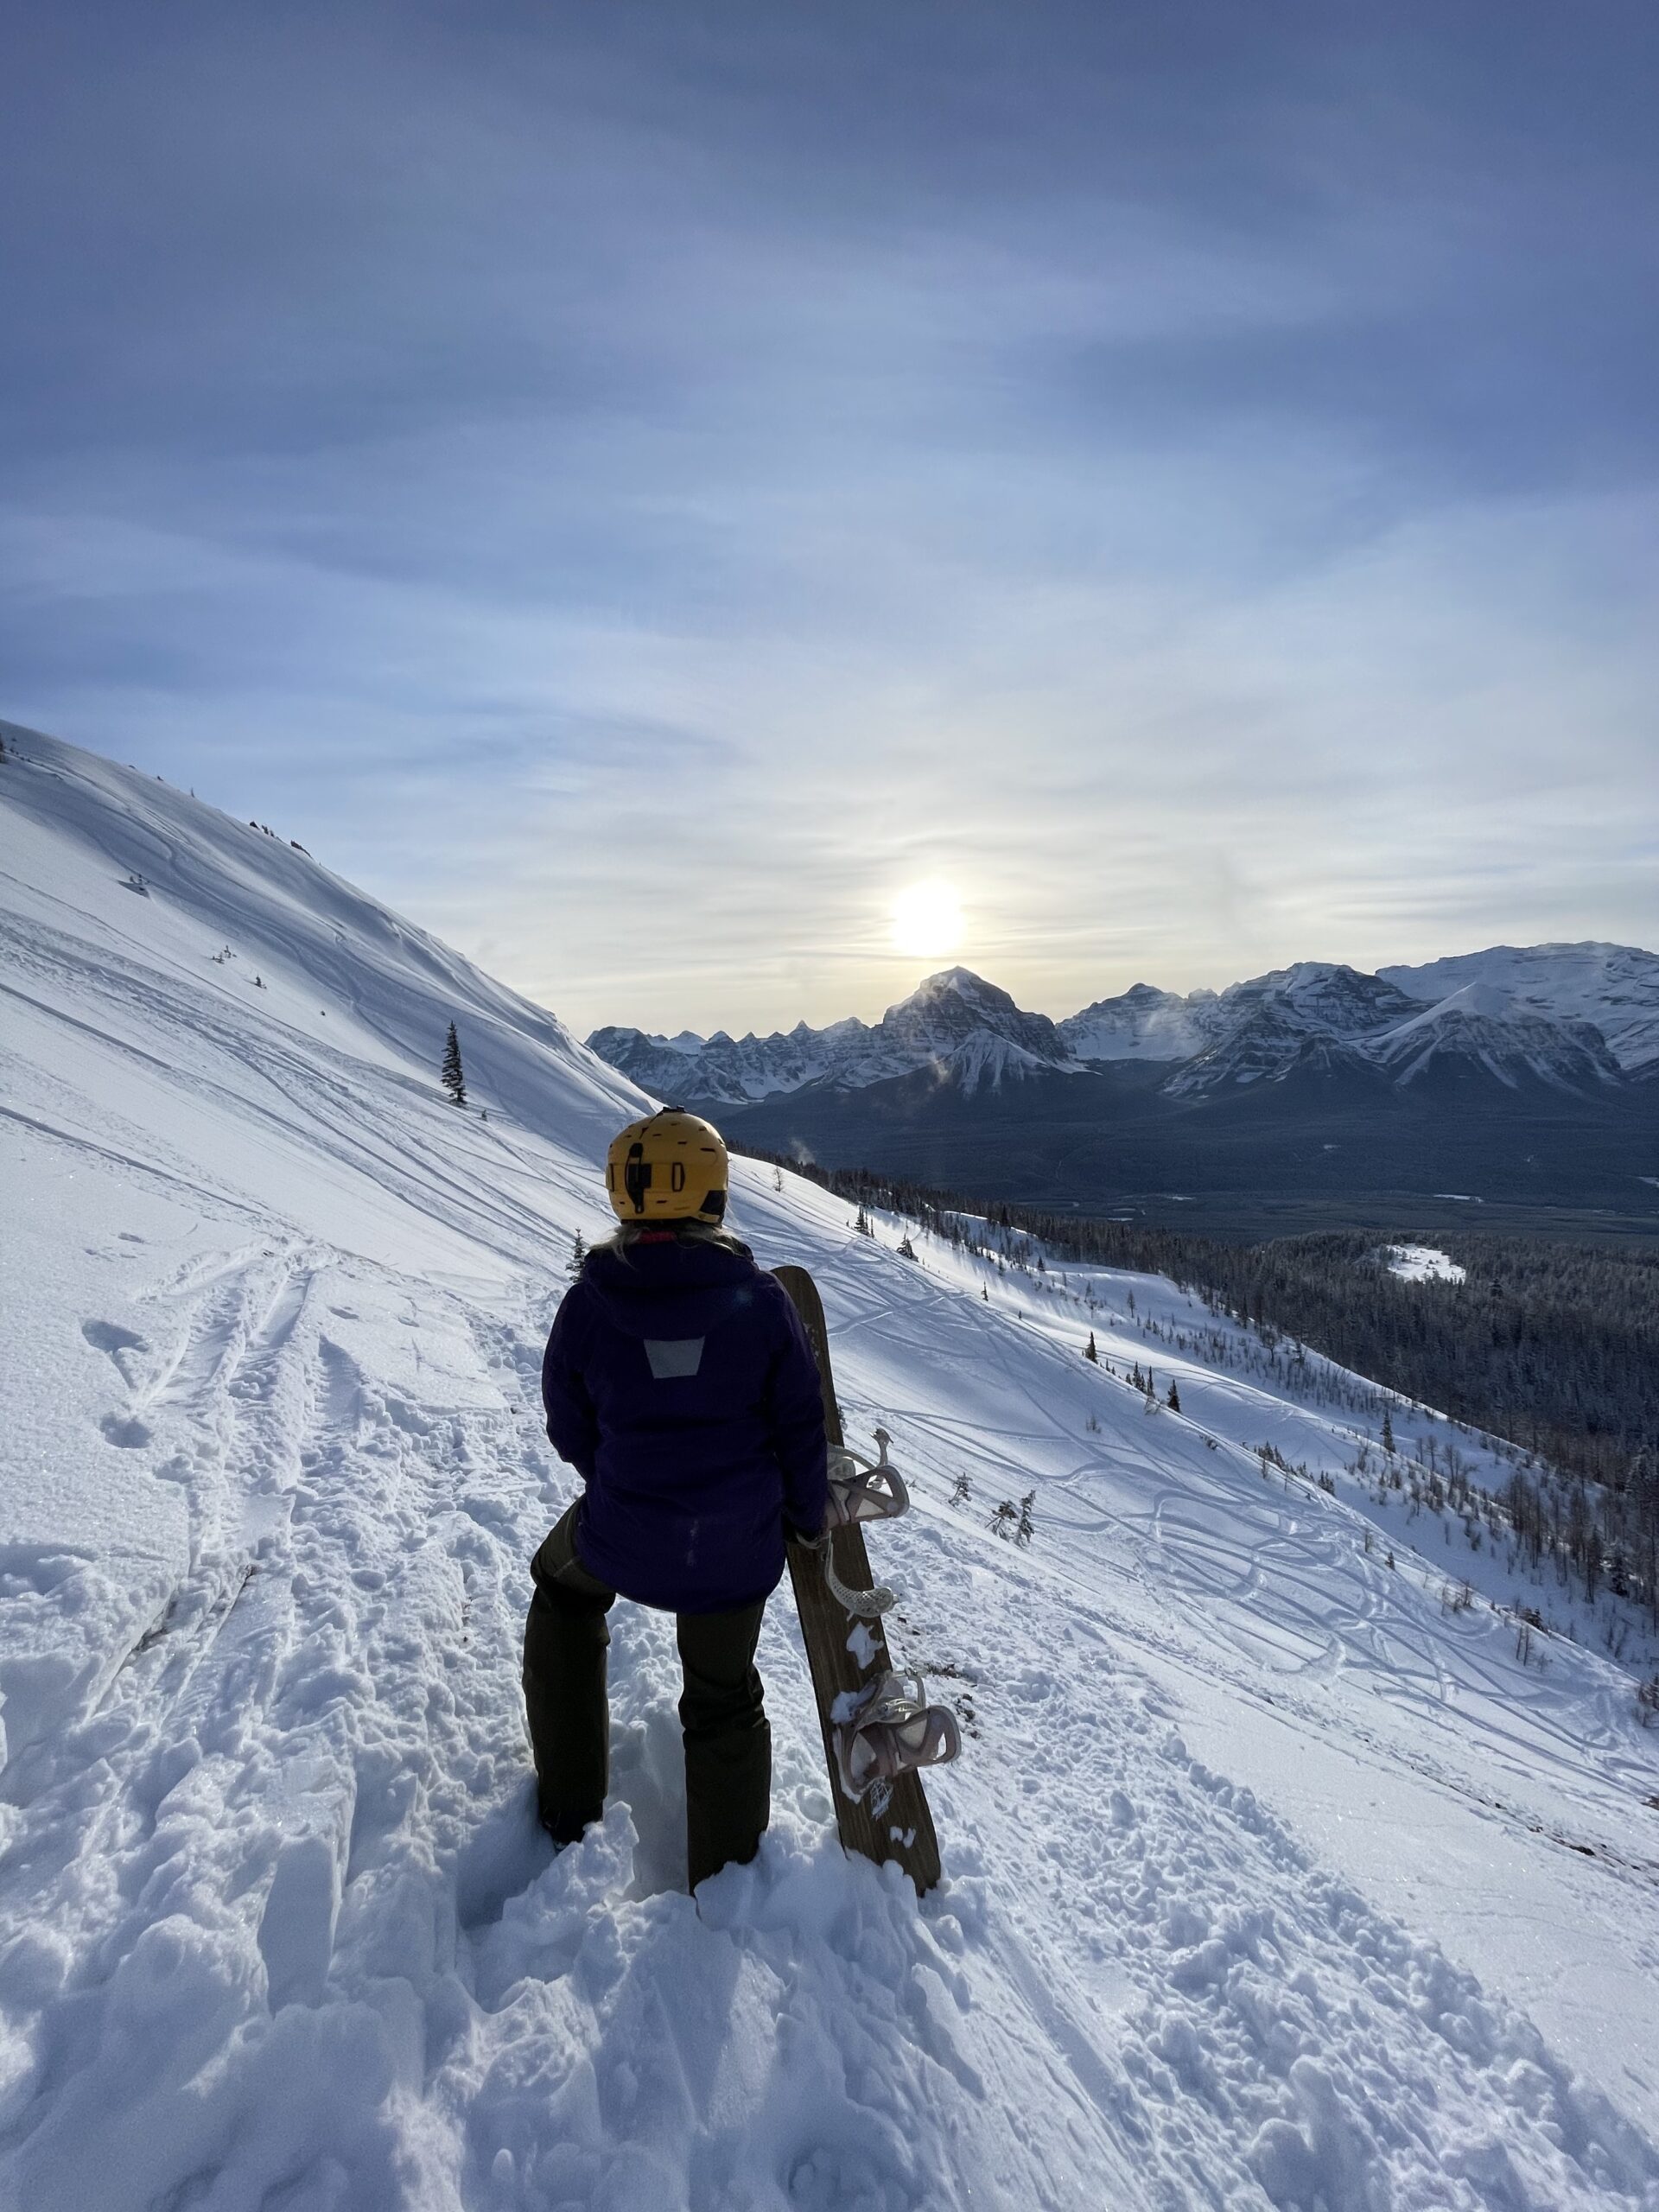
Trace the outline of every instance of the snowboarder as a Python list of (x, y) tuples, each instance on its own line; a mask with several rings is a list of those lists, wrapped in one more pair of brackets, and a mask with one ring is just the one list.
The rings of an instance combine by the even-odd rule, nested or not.
[(669, 1108), (626, 1127), (609, 1147), (606, 1190), (621, 1226), (588, 1255), (555, 1317), (542, 1371), (549, 1437), (583, 1479), (584, 1490), (536, 1553), (522, 1675), (543, 1825), (557, 1843), (574, 1841), (602, 1812), (607, 1778), (607, 1615), (617, 1595), (675, 1614), (682, 1667), (690, 1887), (730, 1862), (753, 1859), (770, 1815), (770, 1736), (754, 1656), (765, 1603), (785, 1572), (786, 1533), (817, 1538), (829, 1510), (826, 1436), (818, 1372), (800, 1320), (779, 1283), (723, 1226), (728, 1185), (728, 1154), (716, 1129), (698, 1117)]

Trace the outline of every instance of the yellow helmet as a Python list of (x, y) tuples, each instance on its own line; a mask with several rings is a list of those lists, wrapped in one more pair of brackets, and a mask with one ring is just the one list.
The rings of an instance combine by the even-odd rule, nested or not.
[(622, 1222), (698, 1220), (715, 1224), (724, 1218), (729, 1179), (727, 1149), (719, 1133), (709, 1122), (681, 1109), (667, 1108), (630, 1124), (612, 1141), (607, 1156), (606, 1186), (612, 1207)]

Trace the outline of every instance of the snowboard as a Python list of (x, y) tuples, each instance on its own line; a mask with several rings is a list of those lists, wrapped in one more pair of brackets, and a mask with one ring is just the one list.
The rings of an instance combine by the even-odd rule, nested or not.
[[(787, 1560), (813, 1681), (830, 1786), (842, 1847), (879, 1863), (895, 1861), (909, 1875), (919, 1897), (938, 1883), (941, 1872), (938, 1840), (919, 1773), (909, 1770), (874, 1787), (858, 1802), (848, 1798), (840, 1781), (833, 1740), (834, 1706), (845, 1694), (857, 1692), (892, 1666), (880, 1618), (857, 1619), (849, 1615), (826, 1585), (820, 1554), (791, 1539), (787, 1547)], [(818, 1290), (806, 1269), (787, 1264), (773, 1270), (803, 1322), (818, 1365), (827, 1434), (832, 1446), (844, 1443), (834, 1382), (825, 1319)], [(874, 1587), (862, 1526), (854, 1523), (835, 1529), (830, 1535), (836, 1573), (847, 1588), (861, 1591)]]

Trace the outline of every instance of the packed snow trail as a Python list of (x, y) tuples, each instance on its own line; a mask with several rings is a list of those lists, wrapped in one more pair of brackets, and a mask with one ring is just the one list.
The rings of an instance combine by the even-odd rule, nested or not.
[[(573, 1489), (541, 1432), (536, 1368), (575, 1236), (603, 1232), (596, 1160), (638, 1096), (557, 1027), (285, 847), (140, 776), (23, 733), (0, 776), (1, 1136), (8, 1299), (0, 1405), (0, 2205), (29, 2212), (406, 2207), (896, 2208), (1658, 2206), (1656, 1746), (1634, 1723), (1628, 1676), (1570, 1646), (1539, 1676), (1491, 1612), (1445, 1611), (1428, 1576), (1367, 1554), (1358, 1502), (1265, 1484), (1250, 1448), (1265, 1435), (1352, 1455), (1338, 1421), (1227, 1368), (1180, 1362), (1181, 1417), (1080, 1360), (1077, 1313), (939, 1247), (903, 1262), (822, 1192), (738, 1162), (737, 1219), (764, 1259), (803, 1261), (824, 1288), (847, 1416), (861, 1438), (883, 1417), (915, 1482), (918, 1512), (877, 1540), (902, 1592), (895, 1641), (963, 1716), (963, 1762), (931, 1777), (946, 1877), (930, 1899), (840, 1851), (787, 1593), (769, 1606), (761, 1655), (777, 1747), (773, 1825), (759, 1861), (685, 1897), (672, 1623), (625, 1604), (613, 1614), (613, 1799), (603, 1827), (556, 1859), (533, 1825), (517, 1669), (530, 1553)], [(1103, 1351), (1145, 1357), (1125, 1278), (1097, 1277)], [(1038, 1536), (1024, 1552), (988, 1533), (989, 1506), (1034, 1487)], [(435, 1070), (450, 1018), (485, 1121), (447, 1103)], [(1173, 1287), (1135, 1280), (1139, 1312), (1185, 1310)], [(1581, 1977), (1529, 1978), (1564, 1943)], [(974, 1481), (972, 1513), (945, 1504), (959, 1472)]]

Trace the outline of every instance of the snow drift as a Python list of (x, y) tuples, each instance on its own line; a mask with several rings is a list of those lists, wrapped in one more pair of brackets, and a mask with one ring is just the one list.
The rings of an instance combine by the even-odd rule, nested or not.
[[(965, 1758), (932, 1780), (946, 1878), (930, 1899), (839, 1852), (788, 1598), (772, 1602), (761, 1650), (776, 1737), (775, 1823), (758, 1863), (683, 1895), (671, 1623), (623, 1605), (613, 1618), (614, 1799), (602, 1828), (555, 1860), (533, 1828), (516, 1670), (530, 1552), (572, 1490), (540, 1433), (535, 1367), (576, 1238), (603, 1229), (596, 1163), (638, 1094), (561, 1027), (297, 852), (137, 773), (10, 729), (0, 785), (6, 1351), (0, 1381), (0, 2203), (35, 2212), (201, 2208), (658, 2208), (1564, 2207), (1659, 2204), (1658, 1745), (1637, 1725), (1630, 1676), (1560, 1633), (1543, 1670), (1516, 1655), (1513, 1575), (1494, 1544), (1476, 1560), (1478, 1602), (1446, 1603), (1453, 1532), (1377, 1502), (1354, 1465), (1381, 1419), (1376, 1393), (1312, 1357), (1264, 1376), (1248, 1344), (1167, 1283), (1099, 1274), (1029, 1279), (921, 1237), (912, 1263), (811, 1186), (739, 1163), (735, 1216), (764, 1259), (804, 1261), (823, 1287), (849, 1426), (892, 1430), (919, 1511), (880, 1541), (903, 1598), (894, 1643), (963, 1716)], [(988, 1534), (990, 1507), (1032, 1491), (1037, 1535), (1024, 1552)], [(448, 1022), (459, 1029), (472, 1096), (458, 1111), (435, 1080)], [(1147, 1360), (1183, 1410), (1154, 1410), (1120, 1370)], [(1447, 1426), (1395, 1404), (1402, 1448)]]

